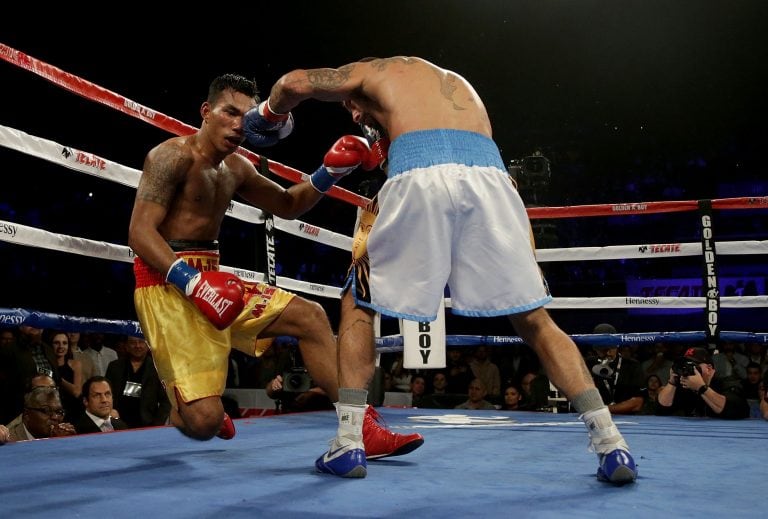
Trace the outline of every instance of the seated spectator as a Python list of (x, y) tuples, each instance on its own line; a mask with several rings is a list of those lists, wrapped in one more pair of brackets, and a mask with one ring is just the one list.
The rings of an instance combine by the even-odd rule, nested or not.
[(747, 375), (746, 370), (749, 360), (747, 356), (740, 351), (740, 345), (731, 341), (725, 341), (719, 346), (717, 351), (712, 357), (712, 364), (722, 385), (726, 387), (733, 385), (740, 385), (741, 381), (745, 380)]
[(89, 357), (93, 366), (93, 376), (104, 376), (109, 363), (119, 357), (116, 350), (105, 345), (105, 336), (103, 333), (91, 332), (81, 334), (79, 346), (83, 354)]
[(1, 351), (2, 372), (5, 376), (3, 392), (0, 396), (2, 402), (3, 424), (21, 414), (24, 407), (24, 397), (27, 390), (27, 383), (31, 378), (40, 373), (49, 375), (58, 385), (59, 377), (54, 351), (51, 346), (42, 341), (43, 329), (23, 325), (18, 328), (18, 335), (16, 344), (7, 346)]
[[(37, 374), (29, 379), (25, 384), (24, 394), (26, 394), (36, 387), (47, 387), (59, 390), (53, 378), (46, 374)], [(23, 421), (23, 409), (22, 412), (19, 414), (11, 421), (7, 425), (8, 429), (15, 427)]]
[(465, 401), (468, 396), (464, 393), (451, 393), (447, 391), (448, 387), (448, 379), (445, 371), (436, 371), (432, 377), (432, 391), (426, 394), (422, 397), (418, 407), (438, 409), (453, 409), (456, 405)]
[(404, 356), (401, 351), (396, 357), (392, 364), (390, 371), (392, 376), (392, 380), (395, 391), (410, 392), (410, 387), (412, 372), (404, 367)]
[(466, 390), (473, 377), (468, 363), (465, 358), (463, 350), (457, 347), (448, 347), (446, 357), (446, 367), (445, 371), (447, 380), (446, 392), (454, 394), (466, 394)]
[(647, 377), (645, 387), (642, 391), (643, 395), (643, 406), (638, 414), (649, 415), (653, 415), (657, 414), (657, 406), (658, 394), (663, 384), (659, 376), (655, 374), (652, 374)]
[(424, 376), (418, 373), (411, 375), (410, 390), (412, 397), (412, 407), (420, 408), (425, 407), (423, 403), (429, 403), (426, 399), (426, 381)]
[(0, 425), (0, 445), (7, 443), (10, 439), (10, 433), (9, 429), (5, 426), (4, 425)]
[(747, 375), (745, 380), (742, 381), (743, 393), (748, 400), (753, 400), (757, 401), (759, 398), (759, 392), (762, 376), (760, 365), (750, 361), (746, 368)]
[(86, 355), (80, 348), (79, 345), (81, 333), (76, 331), (68, 332), (67, 333), (70, 349), (74, 359), (79, 360), (81, 364), (82, 380), (86, 380), (95, 374), (94, 372), (95, 368), (90, 356)]
[(113, 393), (108, 379), (102, 376), (93, 376), (83, 384), (83, 403), (86, 410), (75, 425), (78, 434), (84, 434), (128, 429), (128, 425), (122, 420), (113, 416)]
[(662, 342), (658, 342), (653, 345), (653, 349), (652, 356), (641, 363), (641, 368), (646, 376), (655, 375), (660, 379), (663, 385), (667, 383), (670, 369), (672, 366), (672, 361), (667, 357), (668, 353), (668, 348), (666, 343)]
[(154, 365), (147, 343), (142, 337), (129, 336), (124, 340), (125, 357), (110, 362), (107, 368), (106, 377), (114, 391), (113, 398), (113, 406), (119, 411), (121, 419), (131, 428), (165, 425), (169, 418), (171, 404)]
[(751, 342), (746, 345), (745, 354), (750, 362), (756, 362), (760, 367), (761, 373), (768, 371), (768, 345), (764, 343), (755, 342)]
[(456, 406), (455, 409), (493, 410), (497, 409), (493, 404), (486, 400), (487, 392), (482, 381), (476, 378), (471, 381), (468, 387), (468, 400), (463, 403)]
[(759, 409), (763, 419), (768, 420), (768, 371), (766, 371), (763, 376), (763, 380), (761, 386), (759, 395), (760, 397)]
[(60, 396), (66, 412), (66, 420), (72, 422), (77, 420), (82, 412), (81, 394), (83, 381), (85, 380), (82, 376), (82, 363), (74, 358), (70, 348), (68, 334), (62, 331), (54, 330), (46, 330), (43, 334), (43, 341), (52, 346), (56, 359), (56, 364), (60, 377), (59, 385), (61, 390)]
[(474, 348), (472, 359), (469, 363), (471, 372), (475, 378), (482, 381), (489, 397), (493, 399), (501, 396), (501, 384), (500, 371), (497, 365), (491, 360), (488, 347), (483, 345), (479, 345)]
[(549, 379), (542, 373), (532, 372), (528, 372), (522, 375), (519, 388), (522, 394), (522, 400), (520, 406), (522, 410), (535, 411), (550, 411), (549, 400), (549, 394), (550, 386)]
[(671, 370), (668, 384), (662, 387), (658, 396), (658, 414), (667, 415), (674, 414), (684, 416), (706, 416), (727, 419), (741, 419), (749, 417), (749, 406), (741, 391), (741, 385), (725, 385), (716, 376), (716, 371), (709, 353), (705, 348), (693, 347), (685, 351), (683, 357), (676, 359)]
[(61, 403), (58, 390), (54, 387), (36, 387), (24, 395), (24, 409), (22, 413), (22, 419), (17, 423), (9, 427), (9, 441), (22, 441), (61, 436), (70, 436), (76, 434), (75, 428), (69, 423), (63, 422), (65, 413)]
[(643, 402), (642, 390), (644, 378), (638, 361), (624, 357), (618, 352), (618, 348), (614, 346), (606, 348), (595, 348), (599, 360), (591, 368), (592, 373), (595, 384), (609, 410), (613, 414), (636, 414), (641, 410)]
[(523, 410), (521, 406), (522, 398), (522, 393), (515, 385), (509, 385), (505, 388), (503, 397), (504, 401), (501, 406), (501, 410)]

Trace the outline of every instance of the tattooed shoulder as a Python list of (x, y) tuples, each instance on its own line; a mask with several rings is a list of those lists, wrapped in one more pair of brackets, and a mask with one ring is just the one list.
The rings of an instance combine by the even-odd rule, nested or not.
[(151, 201), (166, 206), (172, 201), (177, 186), (184, 178), (186, 173), (192, 165), (193, 161), (192, 157), (184, 151), (183, 147), (171, 145), (161, 145), (152, 152), (146, 161), (137, 193), (137, 198), (146, 201)]

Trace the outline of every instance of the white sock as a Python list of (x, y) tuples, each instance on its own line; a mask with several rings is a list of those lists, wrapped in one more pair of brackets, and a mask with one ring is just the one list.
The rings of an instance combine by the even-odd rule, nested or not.
[(618, 448), (629, 451), (628, 446), (612, 419), (611, 415), (607, 407), (603, 407), (584, 413), (580, 417), (584, 422), (587, 428), (590, 439), (590, 443), (589, 450), (597, 453), (598, 455), (607, 453)]
[(339, 421), (337, 433), (337, 438), (344, 438), (356, 442), (362, 442), (362, 430), (366, 407), (366, 405), (354, 405), (337, 403), (335, 404)]

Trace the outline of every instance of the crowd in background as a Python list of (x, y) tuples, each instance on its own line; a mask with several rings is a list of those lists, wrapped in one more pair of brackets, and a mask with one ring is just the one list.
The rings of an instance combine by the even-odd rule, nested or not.
[[(167, 425), (171, 406), (152, 361), (151, 352), (143, 338), (124, 335), (71, 332), (24, 326), (0, 329), (0, 443), (11, 441)], [(660, 343), (615, 347), (581, 347), (581, 352), (606, 405), (613, 414), (644, 414), (686, 416), (704, 416), (735, 419), (768, 417), (768, 344), (723, 342), (713, 351), (704, 345)], [(447, 348), (445, 369), (405, 369), (402, 353), (383, 353), (371, 396), (373, 405), (382, 405), (385, 394), (404, 393), (413, 407), (444, 409), (481, 409), (507, 411), (571, 412), (568, 401), (556, 394), (533, 351), (525, 345), (498, 347), (482, 345)], [(261, 357), (249, 357), (234, 349), (231, 355), (227, 388), (265, 389), (281, 413), (333, 408), (332, 403), (313, 383), (297, 391), (286, 388), (283, 378), (287, 373), (301, 373), (303, 365), (295, 340), (280, 336)], [(699, 371), (686, 379), (697, 383), (681, 383), (676, 362), (692, 357)], [(226, 409), (234, 417), (239, 417), (239, 404), (224, 396)], [(614, 326), (605, 323), (594, 326), (594, 333), (616, 333)], [(663, 395), (674, 387), (675, 399)]]
[(171, 406), (153, 363), (148, 345), (141, 337), (95, 333), (66, 332), (23, 325), (17, 328), (0, 329), (0, 425), (0, 443), (58, 436), (65, 436), (163, 425), (168, 422)]

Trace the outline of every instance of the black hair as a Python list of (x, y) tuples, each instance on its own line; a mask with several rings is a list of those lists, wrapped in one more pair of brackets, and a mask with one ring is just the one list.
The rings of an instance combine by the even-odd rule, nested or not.
[(228, 90), (232, 90), (243, 94), (253, 98), (258, 102), (260, 101), (258, 88), (255, 80), (248, 79), (243, 76), (235, 74), (223, 74), (213, 79), (209, 87), (208, 96), (207, 100), (210, 104), (214, 104), (222, 92)]

